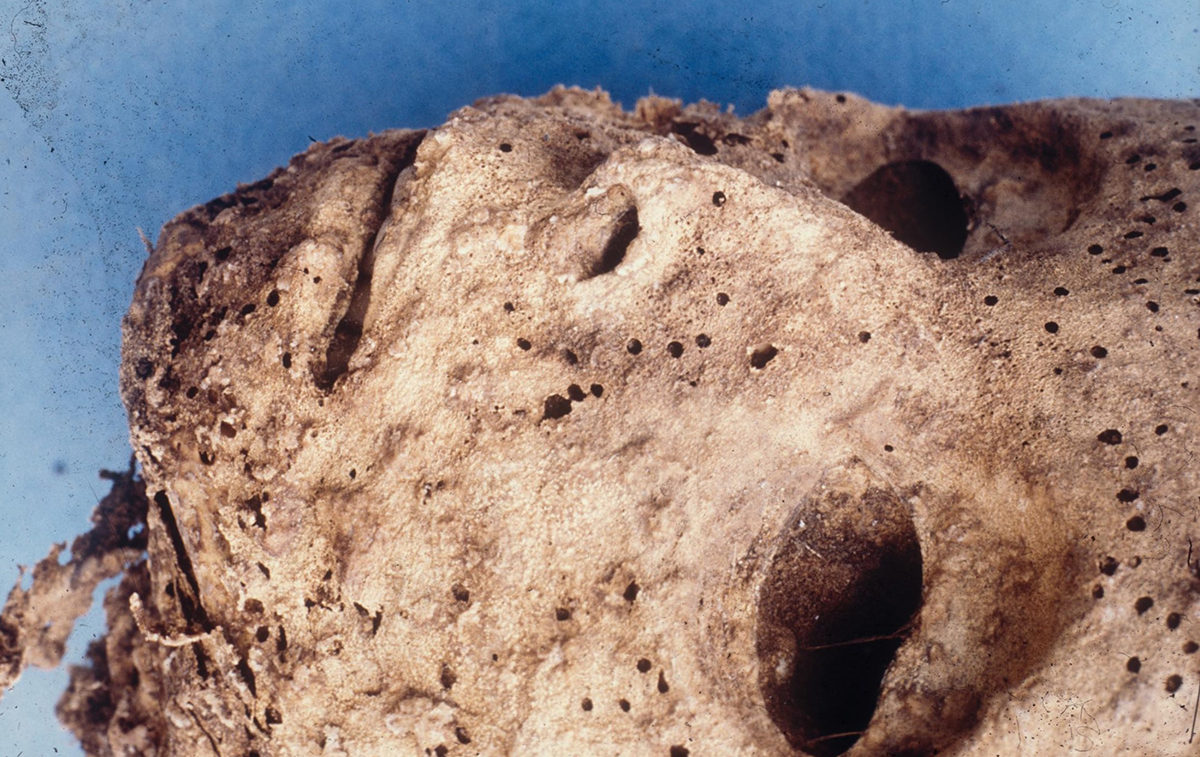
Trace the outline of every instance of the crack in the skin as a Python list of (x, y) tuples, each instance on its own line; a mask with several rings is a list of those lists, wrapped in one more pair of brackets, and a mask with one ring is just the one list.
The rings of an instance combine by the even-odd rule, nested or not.
[(632, 205), (622, 212), (613, 226), (611, 235), (602, 251), (600, 258), (589, 273), (589, 278), (613, 271), (623, 260), (629, 246), (637, 236), (641, 229), (638, 219), (638, 213), (636, 204)]
[(187, 583), (195, 603), (194, 607), (183, 592), (176, 592), (182, 609), (189, 622), (196, 620), (206, 633), (213, 631), (213, 626), (202, 603), (197, 579), (168, 497), (165, 492), (159, 491), (154, 496), (154, 502), (158, 506), (161, 519), (170, 539), (176, 558), (177, 565)]
[(381, 212), (378, 225), (365, 244), (359, 260), (357, 275), (348, 307), (336, 327), (331, 341), (327, 349), (324, 367), (315, 378), (318, 388), (328, 393), (340, 377), (348, 370), (349, 362), (361, 340), (364, 319), (369, 308), (376, 250), (381, 234), (388, 224), (394, 193), (404, 171), (414, 163), (417, 149), (423, 140), (426, 132), (417, 132), (404, 148), (403, 152), (385, 180), (386, 188), (380, 203)]

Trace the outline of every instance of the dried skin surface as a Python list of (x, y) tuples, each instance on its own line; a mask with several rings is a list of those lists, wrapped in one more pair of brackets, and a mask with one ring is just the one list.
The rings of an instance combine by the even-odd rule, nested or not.
[[(1080, 748), (1184, 755), (1200, 672), (1191, 639), (1200, 636), (1198, 481), (1191, 449), (1197, 434), (1200, 261), (1194, 217), (1200, 174), (1196, 102), (1066, 101), (949, 113), (914, 113), (805, 89), (774, 92), (766, 110), (742, 121), (711, 106), (647, 100), (625, 115), (602, 94), (560, 89), (536, 100), (493, 98), (457, 112), (442, 128), (317, 145), (268, 178), (171, 221), (143, 271), (126, 324), (122, 387), (150, 501), (148, 573), (120, 590), (143, 605), (140, 631), (112, 604), (113, 638), (131, 652), (137, 683), (107, 689), (131, 704), (142, 686), (159, 693), (160, 719), (137, 732), (137, 750), (165, 753), (637, 753), (989, 754)], [(107, 750), (134, 744), (107, 724)]]

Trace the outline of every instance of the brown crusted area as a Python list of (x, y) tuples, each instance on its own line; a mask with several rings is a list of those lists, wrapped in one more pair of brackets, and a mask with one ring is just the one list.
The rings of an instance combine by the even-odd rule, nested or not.
[(78, 739), (86, 754), (103, 755), (126, 754), (160, 754), (166, 752), (166, 737), (170, 730), (163, 704), (164, 690), (161, 674), (169, 649), (145, 640), (130, 613), (130, 594), (148, 595), (149, 582), (146, 562), (142, 561), (127, 570), (120, 583), (106, 594), (104, 604), (108, 625), (108, 633), (88, 644), (84, 665), (70, 667), (70, 682), (57, 707), (58, 718)]
[(92, 515), (93, 529), (72, 541), (69, 560), (60, 565), (59, 557), (66, 545), (55, 545), (47, 556), (33, 568), (30, 588), (22, 589), (20, 580), (10, 592), (0, 615), (0, 692), (14, 685), (27, 664), (50, 669), (60, 664), (67, 640), (78, 618), (89, 610), (93, 591), (100, 582), (118, 575), (142, 556), (146, 543), (146, 502), (143, 482), (135, 476), (132, 463), (126, 472), (101, 471), (101, 477), (112, 482), (112, 489), (97, 505)]
[(1185, 755), (1189, 697), (1195, 697), (1200, 526), (1195, 465), (1200, 273), (1194, 217), (1200, 174), (1197, 102), (1066, 101), (920, 114), (812, 89), (774, 92), (766, 110), (742, 120), (711, 105), (648, 99), (624, 114), (601, 92), (558, 89), (540, 98), (489, 97), (425, 134), (397, 132), (314, 147), (272, 178), (172, 221), (144, 270), (126, 324), (122, 387), (149, 494), (147, 567), (114, 595), (108, 646), (76, 680), (68, 711), (95, 733), (87, 749), (156, 748), (165, 753), (647, 753), (988, 754), (1069, 748)]

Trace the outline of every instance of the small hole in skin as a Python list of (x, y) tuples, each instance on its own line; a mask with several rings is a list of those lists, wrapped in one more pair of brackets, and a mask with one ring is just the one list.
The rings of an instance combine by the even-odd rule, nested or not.
[(713, 205), (719, 207), (723, 206), (726, 202), (726, 197), (724, 193), (720, 191), (713, 193), (712, 200)]
[(629, 701), (625, 699), (620, 699), (619, 704), (620, 708), (625, 712), (629, 712), (631, 708), (631, 705)]
[(1165, 690), (1169, 693), (1174, 693), (1179, 690), (1182, 684), (1182, 677), (1177, 674), (1172, 674), (1166, 679), (1165, 686)]
[(588, 712), (592, 711), (593, 707), (592, 699), (588, 698), (584, 698), (581, 703), (581, 707), (583, 711)]
[(778, 349), (771, 345), (766, 345), (755, 350), (750, 357), (750, 363), (752, 368), (758, 370), (762, 369), (778, 355)]
[(638, 671), (642, 673), (646, 673), (650, 671), (652, 664), (648, 658), (642, 658), (638, 660), (636, 667)]
[(544, 409), (543, 420), (551, 420), (561, 418), (571, 413), (571, 404), (570, 400), (557, 394), (554, 394), (547, 397), (544, 402)]
[(636, 339), (632, 339), (625, 345), (628, 352), (633, 355), (638, 355), (642, 350), (642, 343)]
[(508, 143), (500, 143), (499, 148), (501, 152), (507, 153), (512, 151), (512, 145)]
[(682, 356), (684, 349), (682, 343), (676, 341), (672, 341), (667, 346), (667, 352), (674, 358), (679, 358)]
[(1141, 660), (1135, 656), (1128, 659), (1126, 665), (1126, 669), (1131, 673), (1139, 673), (1141, 666)]
[(730, 299), (729, 295), (723, 292), (719, 292), (716, 296), (717, 305), (724, 306), (729, 303)]

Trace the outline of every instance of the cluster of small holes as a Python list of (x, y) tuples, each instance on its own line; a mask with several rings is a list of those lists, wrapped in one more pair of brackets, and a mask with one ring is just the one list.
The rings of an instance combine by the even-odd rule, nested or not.
[[(667, 694), (671, 689), (666, 679), (664, 671), (660, 667), (655, 685), (658, 694)], [(649, 658), (642, 657), (636, 661), (635, 668), (639, 673), (644, 675), (650, 673), (655, 667)], [(622, 697), (617, 700), (617, 706), (626, 714), (632, 710), (632, 704), (628, 698)], [(595, 704), (589, 696), (581, 699), (581, 709), (585, 712), (593, 711)], [(631, 583), (630, 587), (635, 589), (631, 592), (628, 587), (624, 597), (632, 602), (631, 594), (636, 598), (636, 583)], [(672, 747), (672, 754), (687, 754), (688, 750), (681, 747)], [(683, 752), (676, 752), (675, 749), (683, 749)]]
[(602, 397), (605, 389), (601, 384), (593, 383), (586, 392), (579, 384), (568, 385), (566, 398), (559, 394), (552, 394), (545, 399), (543, 409), (543, 420), (552, 420), (567, 416), (572, 410), (572, 403), (579, 403), (584, 401), (589, 395), (596, 398)]
[[(1140, 197), (1141, 203), (1160, 203), (1176, 214), (1187, 210), (1187, 203), (1180, 199), (1182, 192), (1177, 186)], [(1144, 161), (1139, 153), (1130, 153), (1123, 160), (1131, 167), (1140, 165), (1144, 173), (1154, 172), (1160, 167), (1156, 161)], [(1102, 444), (1119, 445), (1125, 440), (1118, 429), (1106, 429), (1098, 434), (1097, 438)], [(1133, 602), (1133, 609), (1138, 616), (1146, 616), (1155, 605), (1151, 596), (1140, 596)], [(1099, 562), (1099, 571), (1103, 576), (1114, 577), (1120, 564), (1113, 556), (1106, 556)], [(1171, 262), (1170, 250), (1167, 245), (1158, 244), (1149, 248), (1149, 258), (1164, 263)], [(1145, 519), (1141, 514), (1134, 514), (1125, 520), (1125, 528), (1132, 533), (1144, 532), (1147, 527)], [(1130, 504), (1138, 500), (1140, 494), (1136, 487), (1122, 487), (1115, 496), (1120, 503)], [(1118, 262), (1105, 258), (1102, 263), (1112, 265), (1111, 274), (1120, 275), (1128, 272), (1135, 262)], [(1166, 677), (1165, 690), (1172, 694), (1182, 686), (1182, 678), (1177, 673)], [(1146, 236), (1146, 230), (1127, 228), (1120, 238), (1131, 243)], [(1168, 630), (1174, 631), (1180, 627), (1183, 617), (1177, 612), (1167, 613), (1165, 623)], [(1130, 656), (1125, 663), (1126, 670), (1135, 675), (1141, 671), (1142, 661), (1139, 656)], [(1154, 214), (1142, 213), (1135, 219), (1147, 227), (1156, 228), (1159, 220)], [(1125, 470), (1136, 470), (1141, 463), (1136, 455), (1127, 455), (1122, 459)], [(1093, 345), (1088, 352), (1098, 360), (1108, 358), (1108, 349), (1101, 345)], [(1146, 299), (1143, 304), (1152, 315), (1161, 312), (1163, 305), (1156, 299)], [(1100, 257), (1105, 251), (1101, 244), (1093, 243), (1087, 247), (1087, 254)], [(1195, 641), (1189, 640), (1183, 644), (1183, 652), (1189, 654), (1200, 648)], [(1162, 436), (1170, 431), (1168, 424), (1160, 423), (1153, 428), (1155, 435)], [(1104, 587), (1096, 583), (1092, 589), (1093, 598), (1099, 599), (1104, 596)], [(1057, 331), (1057, 322), (1047, 321), (1044, 328), (1053, 334)], [(1069, 292), (1065, 287), (1057, 287), (1053, 294), (1065, 297)], [(1150, 283), (1149, 279), (1143, 276), (1134, 281), (1135, 285), (1142, 286)], [(1098, 136), (1103, 140), (1111, 139), (1115, 134), (1111, 131), (1104, 131)], [(1189, 170), (1200, 170), (1200, 162), (1194, 161), (1188, 165)], [(1130, 563), (1133, 568), (1141, 561), (1135, 557)], [(1194, 125), (1185, 129), (1194, 132)], [(1154, 330), (1163, 331), (1160, 324)]]

